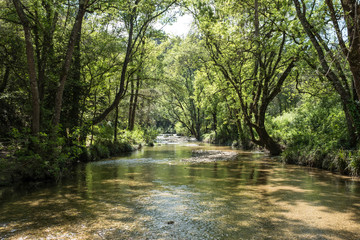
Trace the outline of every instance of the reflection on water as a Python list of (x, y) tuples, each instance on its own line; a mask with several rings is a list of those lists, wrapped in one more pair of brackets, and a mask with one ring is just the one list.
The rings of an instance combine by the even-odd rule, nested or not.
[(57, 186), (33, 186), (22, 191), (4, 190), (0, 204), (0, 239), (146, 239), (360, 239), (360, 183), (354, 179), (333, 175), (327, 172), (294, 166), (284, 166), (260, 154), (240, 153), (238, 160), (203, 163), (182, 162), (181, 159), (191, 158), (191, 150), (204, 149), (231, 150), (225, 147), (200, 146), (196, 144), (189, 146), (173, 144), (147, 148), (127, 156), (81, 165), (77, 169), (75, 177)]

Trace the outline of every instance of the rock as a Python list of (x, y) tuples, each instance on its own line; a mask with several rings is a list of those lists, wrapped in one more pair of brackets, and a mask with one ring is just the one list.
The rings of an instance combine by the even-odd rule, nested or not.
[(187, 162), (207, 162), (226, 161), (235, 160), (238, 154), (237, 152), (231, 151), (208, 150), (207, 150), (196, 150), (192, 152), (192, 157), (187, 159), (183, 159), (182, 161)]

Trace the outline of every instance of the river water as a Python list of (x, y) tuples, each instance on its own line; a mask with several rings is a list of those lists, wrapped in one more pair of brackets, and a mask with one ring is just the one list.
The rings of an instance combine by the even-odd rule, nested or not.
[(234, 151), (227, 147), (219, 147), (194, 143), (183, 143), (174, 142), (151, 148), (147, 147), (126, 156), (79, 165), (73, 178), (64, 181), (60, 184), (47, 186), (34, 184), (16, 189), (0, 189), (0, 239), (360, 239), (360, 180), (340, 176), (324, 171), (302, 167), (281, 164), (261, 153), (240, 152), (236, 160), (198, 163), (181, 160), (191, 158), (194, 150), (209, 150)]

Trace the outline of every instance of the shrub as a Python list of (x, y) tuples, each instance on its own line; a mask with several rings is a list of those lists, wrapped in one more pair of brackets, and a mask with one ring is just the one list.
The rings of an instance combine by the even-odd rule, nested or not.
[(284, 163), (293, 164), (299, 164), (299, 153), (297, 149), (293, 148), (293, 149), (288, 148), (282, 153), (281, 158)]
[(19, 175), (15, 176), (16, 168), (16, 166), (14, 162), (14, 159), (8, 158), (0, 158), (0, 186), (3, 185), (7, 185), (11, 183), (14, 179), (19, 178)]
[(92, 161), (96, 161), (105, 158), (109, 158), (109, 157), (118, 155), (122, 153), (125, 153), (133, 151), (134, 149), (130, 143), (122, 141), (112, 142), (109, 140), (105, 140), (107, 141), (100, 141), (93, 144), (95, 145), (90, 146), (89, 151), (90, 158)]
[(334, 163), (336, 170), (340, 172), (341, 174), (345, 174), (345, 172), (347, 168), (347, 158), (346, 153), (342, 150), (340, 150), (336, 155), (335, 160), (334, 158)]
[(215, 143), (216, 139), (216, 135), (215, 131), (210, 131), (212, 132), (207, 133), (202, 136), (203, 142), (211, 143)]
[(346, 129), (346, 123), (344, 114), (341, 106), (336, 99), (320, 99), (309, 98), (304, 100), (302, 104), (299, 107), (274, 118), (267, 118), (267, 128), (269, 131), (270, 135), (277, 139), (281, 139), (283, 145), (292, 148), (298, 148), (296, 149), (306, 148), (312, 150), (319, 149), (323, 149), (329, 152), (346, 146), (347, 133), (343, 130)]
[(148, 146), (151, 142), (153, 144), (155, 140), (159, 133), (159, 131), (154, 128), (150, 127), (148, 128), (146, 128), (144, 132), (144, 140), (146, 144), (147, 142)]
[(61, 137), (51, 136), (44, 133), (39, 133), (37, 137), (30, 135), (28, 131), (21, 133), (17, 130), (13, 130), (13, 141), (10, 148), (14, 155), (8, 159), (12, 159), (12, 163), (14, 167), (12, 174), (14, 176), (19, 176), (24, 179), (30, 179), (34, 180), (39, 179), (45, 179), (49, 178), (54, 179), (57, 181), (70, 170), (69, 168), (75, 161), (82, 152), (81, 148), (73, 144), (69, 145), (65, 144), (65, 139)]
[(350, 151), (340, 150), (329, 152), (324, 149), (309, 150), (305, 148), (301, 150), (294, 148), (287, 148), (282, 154), (281, 158), (283, 162), (291, 164), (306, 165), (332, 171), (335, 171), (344, 174), (355, 176), (360, 176), (360, 151)]
[(189, 131), (185, 128), (181, 122), (177, 122), (174, 127), (174, 129), (177, 135), (184, 136), (185, 136), (189, 135)]
[(351, 175), (356, 176), (360, 176), (360, 153), (358, 150), (350, 159), (350, 163), (348, 164), (348, 168)]

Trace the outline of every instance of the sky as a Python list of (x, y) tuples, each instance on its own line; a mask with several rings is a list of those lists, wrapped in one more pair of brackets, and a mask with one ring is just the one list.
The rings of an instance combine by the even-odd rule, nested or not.
[(170, 35), (181, 36), (186, 36), (190, 30), (191, 25), (193, 21), (193, 19), (192, 15), (188, 14), (185, 14), (185, 15), (177, 17), (177, 21), (172, 24), (173, 25), (168, 24), (162, 27), (162, 28), (166, 33)]

